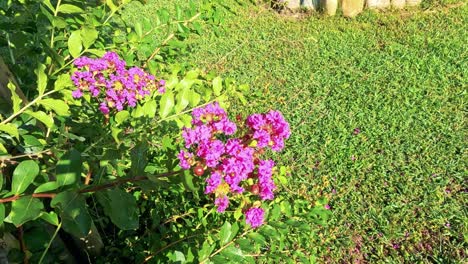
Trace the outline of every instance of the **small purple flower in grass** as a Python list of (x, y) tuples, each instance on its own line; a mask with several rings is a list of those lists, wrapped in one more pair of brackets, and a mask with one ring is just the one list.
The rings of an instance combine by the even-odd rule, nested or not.
[(262, 224), (263, 226), (264, 216), (264, 210), (261, 208), (251, 208), (247, 210), (245, 214), (246, 216), (246, 223), (250, 225), (252, 228), (256, 228), (261, 226)]
[(327, 205), (324, 205), (324, 207), (326, 210), (330, 210), (331, 208), (329, 204), (325, 204)]
[(353, 130), (353, 134), (355, 135), (357, 135), (361, 132), (360, 128), (356, 128)]

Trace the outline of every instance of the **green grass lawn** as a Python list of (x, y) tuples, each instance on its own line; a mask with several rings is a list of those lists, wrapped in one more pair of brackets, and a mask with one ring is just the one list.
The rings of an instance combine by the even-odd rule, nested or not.
[[(467, 254), (467, 224), (466, 196), (467, 190), (466, 112), (468, 15), (466, 6), (425, 5), (430, 9), (383, 13), (365, 12), (353, 20), (340, 17), (305, 16), (298, 18), (278, 14), (261, 6), (255, 6), (250, 3), (240, 5), (235, 1), (225, 1), (231, 10), (224, 26), (224, 32), (217, 36), (210, 32), (190, 38), (191, 50), (189, 56), (179, 59), (186, 63), (230, 77), (251, 86), (248, 105), (235, 104), (234, 111), (246, 115), (253, 112), (274, 109), (281, 110), (291, 125), (293, 133), (280, 157), (282, 162), (293, 170), (288, 185), (278, 194), (293, 199), (301, 198), (311, 202), (323, 197), (328, 198), (333, 215), (327, 227), (318, 229), (315, 249), (305, 249), (318, 255), (322, 262), (358, 263), (362, 260), (373, 262), (462, 262)], [(152, 10), (161, 5), (160, 1), (150, 1), (143, 9)], [(139, 14), (136, 6), (128, 11), (128, 15)]]

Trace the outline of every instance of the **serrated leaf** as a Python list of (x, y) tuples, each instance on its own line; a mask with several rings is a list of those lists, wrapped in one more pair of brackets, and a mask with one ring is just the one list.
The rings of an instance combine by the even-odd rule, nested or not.
[(11, 93), (11, 97), (13, 112), (14, 113), (18, 112), (20, 110), (22, 101), (21, 99), (16, 92), (16, 86), (11, 82), (9, 82), (7, 86)]
[(83, 13), (84, 11), (83, 9), (77, 6), (69, 4), (61, 4), (58, 9), (58, 12), (66, 14)]
[(58, 114), (60, 116), (69, 116), (69, 107), (63, 100), (47, 98), (48, 99), (43, 99), (39, 101), (39, 104), (43, 105), (46, 109), (48, 109), (52, 110)]
[(37, 87), (39, 96), (43, 95), (46, 89), (47, 83), (47, 77), (45, 73), (45, 69), (46, 69), (45, 65), (41, 64), (40, 63), (35, 71), (35, 73), (37, 77)]
[(219, 96), (221, 94), (222, 86), (222, 78), (218, 76), (214, 78), (212, 82), (213, 86), (213, 91), (215, 95), (215, 96)]
[(220, 239), (219, 241), (221, 247), (230, 241), (231, 233), (231, 225), (230, 223), (226, 221), (221, 228), (221, 229), (219, 233)]
[(10, 213), (5, 220), (5, 221), (13, 224), (17, 227), (22, 225), (27, 222), (37, 219), (40, 215), (44, 207), (42, 201), (38, 199), (31, 196), (24, 196), (12, 202), (11, 212)]
[(82, 166), (81, 153), (74, 149), (72, 149), (63, 155), (60, 159), (56, 166), (56, 177), (57, 185), (60, 187), (77, 183), (81, 176)]
[(21, 162), (15, 169), (13, 173), (12, 182), (12, 192), (17, 195), (23, 193), (34, 180), (39, 173), (39, 166), (35, 161), (31, 160), (27, 160)]
[(19, 134), (18, 129), (16, 126), (16, 125), (9, 123), (5, 124), (0, 124), (0, 131), (6, 132), (8, 134), (14, 137), (19, 138)]
[(130, 114), (127, 110), (123, 110), (123, 111), (118, 112), (115, 116), (114, 118), (117, 124), (121, 124), (127, 120), (130, 116)]
[(35, 189), (34, 193), (39, 193), (52, 191), (58, 189), (60, 187), (56, 181), (50, 181), (52, 182), (47, 182), (42, 184)]
[(56, 90), (58, 91), (68, 87), (70, 87), (73, 85), (69, 74), (62, 74), (58, 76), (54, 84), (54, 90)]
[(159, 114), (161, 118), (165, 118), (166, 117), (172, 112), (174, 105), (174, 96), (172, 92), (173, 91), (167, 91), (161, 96), (160, 103), (160, 107)]
[(137, 204), (134, 196), (118, 188), (113, 189), (95, 193), (99, 202), (103, 207), (105, 213), (117, 227), (123, 230), (133, 230), (139, 228), (139, 220)]
[(87, 235), (91, 227), (91, 218), (86, 207), (86, 202), (83, 196), (75, 191), (65, 191), (67, 192), (62, 192), (57, 195), (52, 199), (51, 204), (52, 207), (57, 209), (61, 218), (62, 222), (63, 229), (69, 233), (81, 238)]
[(73, 58), (78, 58), (76, 57), (80, 56), (82, 49), (82, 42), (80, 29), (72, 32), (68, 40), (68, 48), (70, 53)]
[(46, 114), (46, 113), (42, 111), (37, 111), (35, 112), (28, 110), (24, 112), (33, 117), (46, 125), (46, 127), (51, 128), (53, 127), (54, 123), (54, 119), (50, 116)]

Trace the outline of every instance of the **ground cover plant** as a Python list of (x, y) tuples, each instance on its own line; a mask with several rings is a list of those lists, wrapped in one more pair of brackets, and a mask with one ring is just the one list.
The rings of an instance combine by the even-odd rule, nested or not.
[[(306, 202), (312, 204), (322, 198), (328, 198), (332, 216), (327, 226), (295, 234), (298, 243), (277, 253), (299, 262), (294, 253), (300, 251), (309, 256), (316, 256), (319, 262), (414, 262), (459, 263), (466, 259), (466, 127), (464, 110), (466, 98), (467, 49), (465, 44), (467, 11), (465, 3), (458, 1), (425, 1), (420, 9), (381, 13), (365, 12), (354, 20), (303, 15), (293, 17), (277, 14), (262, 5), (253, 5), (246, 1), (223, 1), (230, 11), (220, 36), (205, 34), (191, 41), (191, 53), (182, 62), (205, 68), (250, 84), (249, 104), (233, 107), (239, 114), (276, 108), (282, 111), (294, 129), (285, 151), (286, 161), (293, 175), (277, 194), (297, 203)], [(270, 252), (256, 260), (275, 262)], [(153, 6), (161, 5), (159, 1), (152, 1)]]
[(466, 256), (466, 203), (464, 110), (466, 65), (466, 7), (461, 1), (425, 1), (421, 9), (382, 13), (366, 12), (355, 20), (321, 17), (303, 13), (287, 16), (275, 13), (268, 5), (251, 1), (168, 1), (58, 1), (10, 1), (0, 4), (2, 30), (0, 40), (1, 95), (0, 144), (1, 180), (0, 214), (4, 245), (0, 249), (12, 262), (35, 263), (193, 263), (268, 263), (463, 262)]

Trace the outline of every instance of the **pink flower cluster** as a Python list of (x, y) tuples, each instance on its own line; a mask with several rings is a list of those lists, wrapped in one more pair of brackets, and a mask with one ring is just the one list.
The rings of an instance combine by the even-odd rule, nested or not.
[[(204, 107), (193, 110), (193, 128), (184, 128), (182, 133), (185, 143), (185, 147), (178, 155), (181, 167), (188, 170), (192, 168), (197, 176), (207, 175), (205, 180), (207, 184), (205, 190), (205, 194), (214, 194), (218, 212), (224, 212), (229, 205), (229, 196), (244, 194), (247, 188), (253, 196), (263, 200), (272, 200), (274, 196), (275, 184), (272, 178), (273, 169), (276, 164), (271, 160), (263, 160), (259, 158), (266, 147), (271, 147), (275, 151), (280, 151), (284, 146), (284, 140), (290, 136), (289, 124), (285, 120), (281, 113), (277, 111), (270, 111), (265, 114), (255, 114), (248, 117), (243, 128), (243, 135), (239, 137), (232, 137), (237, 131), (237, 125), (228, 119), (226, 111), (215, 102)], [(260, 208), (252, 207), (246, 211), (246, 222), (254, 228), (263, 224), (264, 211)]]
[(96, 59), (85, 57), (78, 58), (74, 61), (74, 65), (80, 70), (74, 72), (71, 78), (77, 89), (72, 92), (72, 97), (77, 98), (82, 97), (84, 92), (89, 92), (91, 96), (99, 98), (100, 104), (99, 110), (106, 115), (113, 109), (119, 111), (123, 110), (125, 106), (135, 107), (138, 101), (151, 94), (151, 90), (157, 90), (161, 94), (165, 92), (165, 80), (156, 81), (154, 76), (145, 72), (141, 68), (135, 67), (127, 69), (125, 61), (120, 59), (118, 55), (114, 52), (107, 52), (102, 58)]

